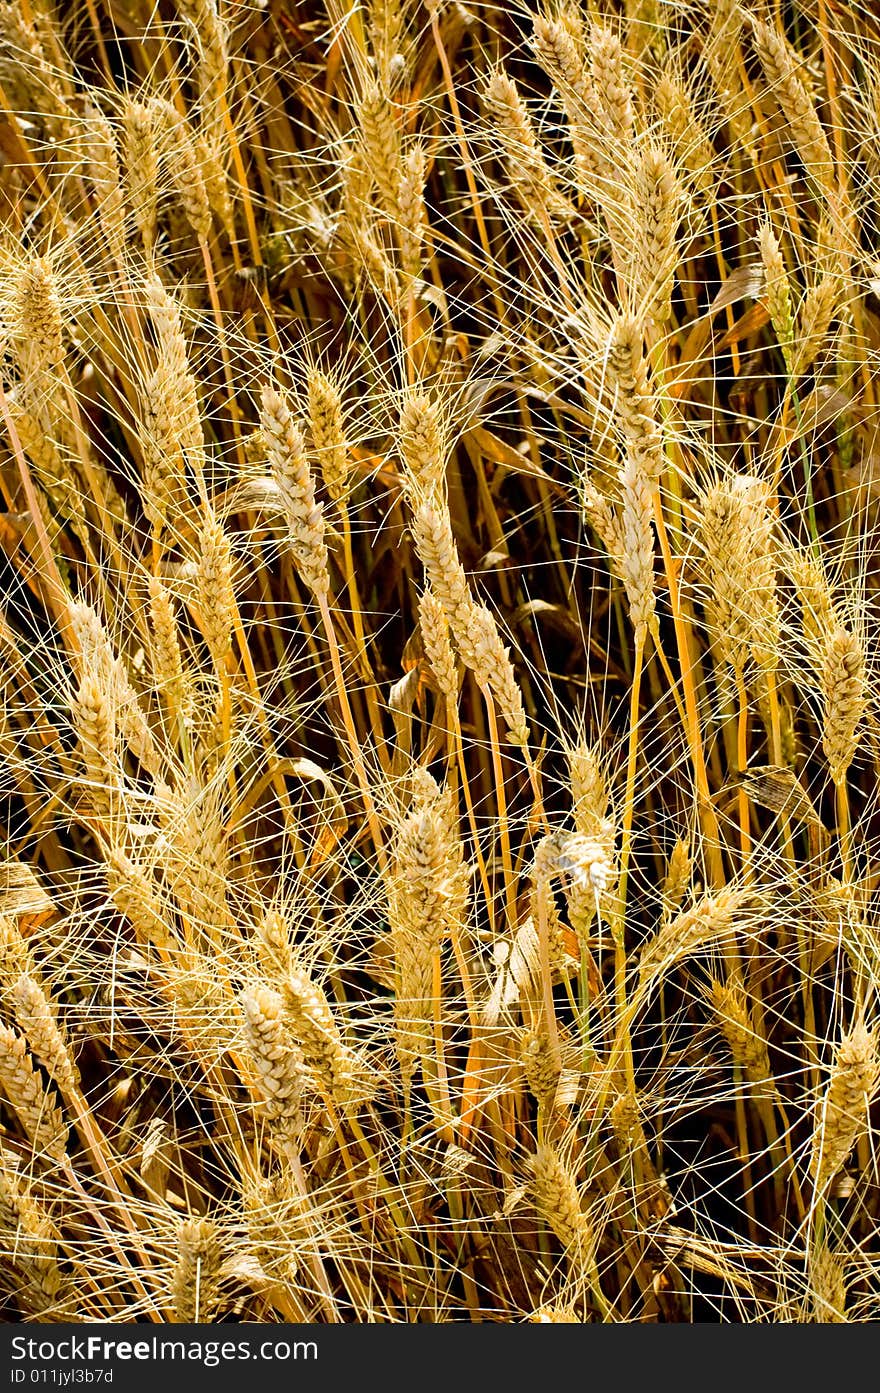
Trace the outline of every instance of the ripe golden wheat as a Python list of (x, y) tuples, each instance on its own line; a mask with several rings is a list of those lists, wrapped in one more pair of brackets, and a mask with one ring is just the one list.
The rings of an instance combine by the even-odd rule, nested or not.
[(6, 1321), (504, 1322), (875, 1321), (880, 1317), (880, 1191), (875, 1140), (880, 996), (877, 645), (880, 22), (860, 0), (754, 7), (731, 0), (463, 5), (454, 0), (227, 4), (225, 0), (97, 0), (83, 8), (3, 0), (0, 18), (0, 1305)]

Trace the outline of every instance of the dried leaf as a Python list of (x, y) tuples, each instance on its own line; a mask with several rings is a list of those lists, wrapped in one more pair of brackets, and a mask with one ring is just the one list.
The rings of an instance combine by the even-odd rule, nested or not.
[(756, 805), (780, 815), (788, 815), (812, 826), (823, 827), (822, 822), (807, 792), (794, 772), (787, 768), (768, 765), (751, 767), (741, 776), (741, 784), (751, 801)]

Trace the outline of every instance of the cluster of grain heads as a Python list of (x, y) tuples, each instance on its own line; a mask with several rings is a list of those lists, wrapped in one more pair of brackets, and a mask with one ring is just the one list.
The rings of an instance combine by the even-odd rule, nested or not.
[(106, 239), (111, 258), (118, 266), (122, 265), (125, 248), (125, 198), (123, 190), (117, 138), (112, 125), (99, 107), (87, 100), (85, 108), (81, 137), (86, 169), (95, 191), (101, 229)]
[(292, 966), (285, 977), (281, 987), (285, 1023), (298, 1046), (320, 1092), (336, 1107), (344, 1111), (370, 1096), (372, 1085), (364, 1062), (345, 1041), (333, 1010), (322, 988), (300, 968)]
[(820, 121), (812, 98), (800, 75), (802, 68), (783, 34), (756, 15), (751, 21), (754, 43), (767, 83), (782, 111), (786, 137), (813, 180), (827, 198), (833, 198), (835, 191), (834, 163), (827, 137)]
[(455, 813), (448, 793), (430, 789), (417, 792), (413, 808), (400, 825), (395, 841), (388, 888), (389, 920), (397, 968), (395, 999), (396, 1047), (405, 1086), (409, 1087), (414, 1071), (424, 1057), (429, 1044), (432, 1021), (443, 1005), (434, 991), (440, 980), (440, 953), (445, 942), (464, 928), (467, 904), (467, 878), (463, 849), (457, 830)]
[(46, 256), (29, 256), (17, 267), (12, 290), (12, 302), (9, 310), (10, 338), (22, 376), (28, 390), (38, 397), (45, 389), (45, 375), (61, 363), (64, 355), (64, 329), (61, 302), (51, 261)]
[(769, 317), (787, 366), (791, 371), (794, 354), (794, 312), (789, 278), (778, 239), (772, 225), (768, 222), (761, 226), (758, 237), (759, 247), (764, 276), (764, 293)]
[(141, 410), (141, 446), (143, 457), (141, 488), (145, 513), (156, 529), (176, 524), (178, 511), (186, 497), (187, 470), (200, 485), (204, 467), (204, 437), (200, 413), (196, 381), (189, 364), (179, 305), (158, 278), (153, 277), (145, 286), (147, 306), (156, 338), (156, 367), (143, 380), (140, 390)]
[(755, 906), (755, 892), (745, 887), (729, 887), (713, 895), (704, 895), (692, 905), (664, 923), (657, 934), (646, 942), (641, 951), (638, 964), (639, 991), (644, 992), (683, 959), (717, 944), (723, 949), (735, 950), (737, 935), (743, 932), (745, 914)]
[(301, 1122), (300, 1104), (303, 1090), (305, 1065), (302, 1051), (290, 1035), (284, 1020), (282, 995), (266, 984), (256, 983), (241, 994), (245, 1045), (254, 1068), (264, 1100), (263, 1106), (266, 1116), (285, 1132), (296, 1132)]
[(861, 640), (854, 631), (838, 625), (824, 635), (824, 659), (821, 672), (822, 692), (822, 745), (834, 783), (841, 786), (858, 749), (860, 730), (867, 710), (867, 683), (864, 652)]
[(705, 607), (711, 637), (720, 655), (741, 678), (750, 657), (764, 670), (774, 668), (778, 659), (779, 623), (776, 583), (777, 562), (773, 518), (769, 506), (770, 488), (754, 475), (733, 475), (711, 484), (702, 495), (700, 510), (701, 568), (705, 577)]
[(536, 219), (567, 218), (571, 210), (558, 187), (539, 143), (530, 115), (513, 79), (499, 68), (491, 75), (486, 90), (485, 101), (493, 122), (493, 132), (500, 144), (505, 174), (525, 214)]
[(875, 1032), (868, 1029), (863, 1020), (857, 1020), (851, 1029), (843, 1035), (835, 1051), (826, 1086), (816, 1105), (811, 1152), (811, 1167), (817, 1193), (821, 1194), (841, 1169), (858, 1138), (865, 1133), (869, 1124), (868, 1110), (880, 1079), (880, 1063)]
[(278, 488), (288, 528), (289, 540), (300, 574), (315, 596), (321, 599), (326, 597), (330, 586), (323, 510), (316, 500), (314, 481), (307, 457), (304, 434), (294, 419), (282, 394), (274, 384), (268, 382), (262, 391), (260, 424), (268, 461), (273, 478)]
[(68, 1129), (54, 1093), (46, 1088), (29, 1050), (27, 1040), (9, 1027), (0, 1026), (0, 1084), (36, 1156), (61, 1162), (67, 1157)]
[(729, 1047), (733, 1061), (748, 1082), (757, 1085), (766, 1084), (772, 1077), (767, 1043), (758, 1026), (753, 1006), (737, 976), (733, 975), (724, 983), (714, 979), (706, 995), (717, 1021), (718, 1027)]
[(175, 1321), (184, 1324), (210, 1323), (216, 1314), (219, 1302), (222, 1271), (224, 1256), (220, 1233), (215, 1223), (207, 1217), (196, 1217), (182, 1221), (177, 1234), (177, 1259), (172, 1275), (170, 1292)]
[(569, 921), (584, 946), (588, 931), (597, 913), (610, 922), (615, 908), (616, 854), (617, 831), (613, 818), (609, 817), (609, 794), (599, 749), (584, 742), (572, 747), (568, 755), (568, 771), (575, 831), (584, 839), (582, 857), (588, 873), (570, 876), (566, 888), (566, 895)]
[[(301, 5), (268, 27), (226, 0), (90, 3), (87, 28), (0, 0), (0, 339), (2, 612), (0, 618), (0, 806), (8, 847), (0, 862), (0, 1261), (23, 1319), (328, 1320), (862, 1320), (876, 1315), (878, 1196), (871, 1168), (871, 1115), (880, 1075), (871, 1011), (878, 979), (873, 590), (877, 444), (872, 414), (880, 328), (874, 311), (880, 73), (862, 5), (749, 7), (735, 0), (514, 8), (405, 3)], [(584, 543), (583, 523), (607, 552), (611, 575)]]
[(209, 510), (200, 531), (195, 586), (203, 636), (216, 669), (222, 672), (231, 647), (234, 621), (237, 611), (233, 582), (233, 565), (230, 539), (221, 521)]
[(351, 467), (351, 460), (347, 442), (342, 398), (338, 382), (333, 377), (310, 364), (307, 370), (308, 413), (313, 447), (329, 497), (337, 505), (345, 503)]
[(154, 127), (154, 114), (149, 104), (128, 98), (123, 106), (122, 121), (126, 194), (126, 201), (131, 209), (133, 220), (142, 238), (145, 249), (149, 251), (155, 238), (158, 213), (158, 187), (159, 165), (157, 139)]
[(24, 1317), (47, 1321), (59, 1318), (58, 1306), (64, 1283), (59, 1261), (59, 1246), (58, 1235), (48, 1214), (32, 1192), (30, 1182), (18, 1169), (11, 1153), (0, 1147), (0, 1240), (2, 1256), (12, 1269), (18, 1299)]
[(79, 1087), (79, 1077), (69, 1044), (62, 1031), (53, 1003), (39, 983), (31, 976), (23, 973), (13, 985), (11, 995), (16, 1019), (33, 1053), (47, 1071), (55, 1085), (66, 1095)]

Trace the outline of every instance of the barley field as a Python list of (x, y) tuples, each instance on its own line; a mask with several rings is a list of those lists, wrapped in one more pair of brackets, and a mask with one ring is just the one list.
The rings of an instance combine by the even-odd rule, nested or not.
[(875, 1141), (880, 1070), (880, 743), (877, 544), (880, 533), (880, 18), (859, 0), (465, 0), (1, 0), (0, 52), (0, 1317), (5, 1322), (863, 1322), (880, 1320), (880, 1177)]

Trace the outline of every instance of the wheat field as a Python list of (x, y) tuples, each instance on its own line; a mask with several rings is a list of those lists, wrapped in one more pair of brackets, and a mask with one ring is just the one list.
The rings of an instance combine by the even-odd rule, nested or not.
[(880, 1067), (878, 610), (880, 287), (880, 19), (859, 0), (510, 0), (88, 0), (0, 2), (0, 1314), (5, 1322), (863, 1322), (880, 1320), (880, 1176), (875, 1143)]

